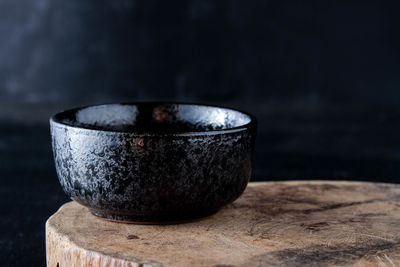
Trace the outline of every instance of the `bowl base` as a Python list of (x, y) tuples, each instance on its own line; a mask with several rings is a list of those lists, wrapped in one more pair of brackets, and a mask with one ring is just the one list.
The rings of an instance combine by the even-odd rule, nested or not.
[(137, 215), (122, 215), (108, 214), (100, 212), (96, 210), (89, 210), (95, 216), (108, 221), (119, 223), (131, 224), (148, 225), (157, 225), (174, 224), (178, 224), (192, 222), (200, 220), (211, 216), (216, 213), (218, 209), (217, 210), (205, 211), (194, 214), (176, 216), (154, 217), (149, 217)]

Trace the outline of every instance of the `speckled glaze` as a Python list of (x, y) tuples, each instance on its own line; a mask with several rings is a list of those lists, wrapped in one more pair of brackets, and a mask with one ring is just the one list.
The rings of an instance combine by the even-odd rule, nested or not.
[(58, 178), (66, 194), (79, 203), (89, 208), (93, 214), (108, 219), (122, 221), (160, 223), (194, 219), (212, 214), (222, 207), (238, 198), (244, 190), (251, 176), (252, 155), (256, 129), (256, 122), (253, 116), (235, 110), (205, 105), (169, 103), (147, 103), (114, 104), (79, 108), (58, 113), (50, 119), (52, 144)]

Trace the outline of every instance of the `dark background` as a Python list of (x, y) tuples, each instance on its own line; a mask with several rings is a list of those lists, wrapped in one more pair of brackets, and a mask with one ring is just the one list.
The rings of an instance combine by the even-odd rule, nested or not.
[(132, 0), (0, 0), (0, 197), (0, 266), (40, 266), (45, 264), (44, 235), (44, 222), (60, 205), (68, 200), (59, 186), (53, 164), (49, 140), (48, 117), (56, 111), (74, 106), (109, 102), (147, 100), (176, 100), (218, 104), (243, 109), (257, 116), (259, 121), (254, 180), (313, 179), (358, 180), (399, 183), (400, 170), (400, 19), (396, 1), (296, 1), (192, 0), (188, 1)]

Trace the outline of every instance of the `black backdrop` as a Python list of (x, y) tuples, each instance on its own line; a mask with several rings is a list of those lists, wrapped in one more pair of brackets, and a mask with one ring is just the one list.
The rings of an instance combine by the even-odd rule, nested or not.
[(399, 182), (400, 166), (400, 36), (400, 21), (396, 1), (288, 1), (193, 0), (187, 1), (135, 0), (18, 0), (12, 1), (0, 0), (0, 180), (1, 206), (0, 229), (11, 229), (0, 235), (0, 262), (12, 265), (44, 264), (43, 222), (66, 198), (58, 185), (52, 161), (49, 143), (48, 118), (55, 111), (73, 106), (109, 102), (147, 100), (173, 100), (219, 104), (244, 109), (256, 115), (259, 121), (254, 180), (298, 179), (342, 179)]
[(396, 1), (277, 1), (204, 0), (178, 1), (91, 0), (83, 1), (43, 0), (37, 1), (18, 0), (14, 1), (0, 1), (0, 89), (1, 99), (12, 101), (44, 102), (77, 101), (86, 103), (132, 99), (171, 99), (222, 102), (237, 102), (261, 106), (270, 106), (276, 104), (312, 106), (329, 106), (361, 104), (391, 105), (396, 106), (398, 98), (399, 73), (399, 22)]

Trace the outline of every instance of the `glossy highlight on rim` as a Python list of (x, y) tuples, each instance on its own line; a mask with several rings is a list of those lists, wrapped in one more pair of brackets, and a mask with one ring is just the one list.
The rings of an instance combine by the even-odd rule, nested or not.
[[(141, 102), (136, 102), (108, 103), (106, 104), (90, 105), (78, 107), (62, 111), (57, 113), (50, 118), (50, 122), (57, 126), (99, 132), (121, 134), (139, 136), (192, 136), (213, 135), (235, 133), (245, 131), (243, 130), (255, 129), (257, 122), (256, 118), (252, 115), (244, 111), (222, 106), (205, 104), (186, 102), (174, 102), (152, 101), (145, 101)], [(167, 132), (146, 132), (126, 131), (126, 130), (99, 128), (94, 126), (92, 127), (88, 125), (75, 125), (62, 120), (64, 115), (65, 119), (68, 114), (75, 114), (80, 111), (88, 108), (114, 106), (112, 105), (131, 106), (153, 106), (155, 107), (165, 105), (172, 105), (194, 107), (201, 107), (215, 109), (223, 109), (229, 111), (236, 112), (249, 118), (249, 121), (245, 124), (233, 127), (229, 127), (222, 129), (206, 129), (208, 130), (173, 132), (175, 131)]]

